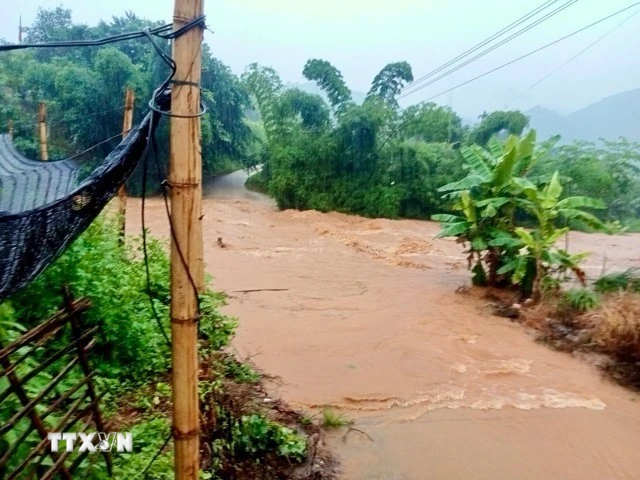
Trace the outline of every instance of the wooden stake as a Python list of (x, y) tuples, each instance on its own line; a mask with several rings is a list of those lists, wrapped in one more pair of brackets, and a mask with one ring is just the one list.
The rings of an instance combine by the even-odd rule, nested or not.
[[(173, 377), (173, 433), (175, 445), (175, 479), (180, 480), (197, 480), (199, 476), (199, 408), (198, 387), (197, 316), (198, 310), (196, 294), (190, 279), (189, 271), (199, 290), (203, 287), (201, 204), (202, 189), (201, 182), (202, 174), (199, 118), (180, 118), (173, 116), (171, 120), (169, 183), (171, 196), (171, 211), (174, 229), (171, 248), (171, 314)], [(171, 110), (174, 115), (194, 116), (199, 112), (200, 104), (201, 48), (203, 33), (202, 28), (194, 28), (174, 40), (173, 57), (177, 68), (172, 89)], [(175, 0), (173, 24), (175, 31), (203, 13), (204, 0)], [(180, 254), (188, 265), (186, 269)]]
[(50, 158), (48, 156), (47, 133), (47, 126), (46, 122), (47, 118), (47, 111), (45, 102), (40, 102), (39, 107), (38, 119), (39, 129), (40, 155), (41, 160), (46, 161)]
[(8, 133), (11, 139), (13, 139), (14, 132), (13, 121), (12, 119), (9, 119), (8, 124)]
[[(125, 104), (123, 120), (122, 137), (124, 140), (132, 128), (133, 122), (134, 94), (131, 88), (127, 88), (125, 96)], [(124, 182), (118, 191), (118, 215), (121, 221), (120, 228), (120, 238), (122, 244), (125, 236), (126, 218), (126, 212), (127, 194)]]

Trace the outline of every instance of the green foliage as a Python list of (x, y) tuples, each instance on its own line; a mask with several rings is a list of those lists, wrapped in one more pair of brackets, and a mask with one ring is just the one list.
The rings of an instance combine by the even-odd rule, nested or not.
[(298, 116), (303, 127), (307, 129), (322, 129), (328, 127), (330, 122), (330, 112), (321, 96), (313, 94), (297, 89), (288, 89), (280, 96), (278, 117), (281, 119), (289, 119), (294, 118), (298, 121)]
[(258, 371), (253, 368), (250, 364), (238, 361), (232, 357), (225, 357), (222, 362), (225, 375), (232, 378), (239, 383), (257, 383), (261, 380), (262, 376)]
[(245, 186), (247, 189), (261, 193), (268, 193), (268, 179), (266, 179), (264, 174), (261, 170), (249, 176), (245, 182)]
[[(568, 231), (557, 227), (575, 219), (603, 232), (608, 228), (592, 214), (584, 210), (603, 208), (602, 202), (586, 197), (570, 197), (561, 199), (563, 188), (558, 171), (549, 180), (533, 182), (529, 174), (541, 153), (535, 151), (535, 130), (521, 139), (511, 135), (504, 145), (495, 139), (491, 140), (486, 150), (479, 146), (463, 147), (461, 151), (468, 167), (468, 175), (462, 179), (443, 186), (438, 190), (453, 200), (452, 209), (457, 215), (435, 215), (433, 219), (442, 222), (443, 228), (439, 236), (455, 236), (468, 245), (469, 268), (474, 272), (474, 283), (496, 286), (506, 281), (521, 286), (523, 293), (540, 299), (543, 277), (554, 274), (561, 275), (568, 271), (574, 272), (580, 281), (584, 282), (584, 272), (578, 267), (586, 254), (571, 255), (555, 245), (558, 239)], [(524, 215), (532, 229), (526, 229), (517, 223), (518, 217)]]
[(411, 141), (393, 143), (385, 152), (382, 162), (388, 162), (389, 166), (387, 172), (388, 182), (395, 190), (400, 192), (398, 208), (394, 216), (413, 218), (428, 218), (437, 212), (449, 209), (448, 201), (442, 198), (437, 189), (455, 178), (460, 178), (463, 174), (461, 153), (446, 143), (428, 143)]
[(406, 62), (395, 62), (387, 65), (378, 73), (374, 79), (370, 90), (367, 96), (369, 98), (377, 96), (394, 108), (398, 108), (398, 104), (396, 98), (404, 86), (408, 83), (413, 81), (413, 76), (411, 66)]
[[(171, 431), (170, 419), (165, 416), (152, 416), (136, 423), (130, 429), (133, 436), (134, 451), (130, 453), (122, 453), (114, 456), (114, 478), (138, 478), (143, 471), (147, 468), (164, 443)], [(144, 478), (151, 478), (159, 480), (169, 480), (174, 478), (174, 462), (173, 441), (169, 443), (151, 465)], [(92, 478), (108, 478), (106, 468), (102, 475), (92, 472)]]
[(456, 153), (446, 145), (427, 145), (414, 140), (390, 145), (381, 150), (381, 136), (389, 134), (398, 117), (392, 102), (404, 81), (410, 77), (410, 67), (404, 62), (387, 65), (374, 82), (370, 94), (361, 106), (349, 101), (341, 75), (327, 62), (312, 59), (305, 67), (305, 74), (319, 82), (329, 93), (336, 115), (331, 122), (328, 109), (320, 97), (303, 93), (295, 89), (283, 90), (281, 82), (273, 69), (252, 65), (243, 76), (243, 81), (254, 94), (267, 132), (268, 147), (263, 170), (248, 181), (248, 185), (256, 184), (263, 191), (268, 190), (275, 198), (280, 208), (315, 209), (322, 211), (336, 210), (370, 216), (426, 218), (443, 204), (434, 192), (441, 180), (444, 184), (451, 179), (448, 172), (461, 173)]
[(337, 113), (341, 113), (351, 101), (351, 91), (346, 85), (340, 71), (327, 61), (318, 59), (309, 59), (303, 69), (303, 76), (309, 80), (317, 82), (321, 89), (325, 91), (329, 99), (330, 103)]
[(595, 292), (585, 288), (574, 288), (565, 292), (562, 298), (562, 303), (571, 309), (580, 312), (585, 312), (594, 309), (600, 305), (600, 296)]
[(435, 103), (430, 102), (411, 106), (404, 110), (401, 117), (403, 125), (399, 133), (404, 138), (416, 139), (429, 143), (442, 143), (446, 142), (454, 144), (460, 144), (464, 135), (464, 131), (461, 118), (457, 115), (449, 108), (436, 105)]
[(340, 414), (329, 408), (324, 408), (322, 411), (322, 417), (320, 423), (321, 426), (328, 429), (335, 429), (350, 425), (354, 422), (345, 417), (344, 414)]
[(233, 449), (240, 455), (258, 456), (271, 452), (275, 452), (280, 456), (285, 457), (294, 462), (303, 461), (306, 455), (306, 440), (295, 431), (270, 420), (261, 414), (243, 415), (239, 420), (235, 421), (232, 436)]
[[(99, 48), (70, 49), (51, 48), (20, 52), (8, 52), (0, 56), (0, 128), (5, 132), (10, 118), (15, 126), (15, 143), (22, 152), (33, 158), (38, 157), (35, 123), (38, 102), (45, 101), (48, 111), (49, 141), (50, 158), (56, 159), (75, 154), (121, 132), (124, 92), (129, 86), (135, 93), (134, 121), (139, 121), (148, 110), (147, 104), (153, 92), (168, 75), (167, 68), (149, 42), (136, 40), (123, 42)], [(227, 169), (230, 163), (239, 168), (254, 165), (260, 161), (254, 150), (255, 135), (244, 120), (245, 112), (250, 106), (249, 93), (228, 67), (212, 56), (206, 43), (202, 50), (202, 100), (210, 114), (202, 118), (201, 126), (204, 176), (211, 176)], [(51, 9), (40, 9), (33, 24), (26, 28), (26, 41), (40, 42), (44, 41), (98, 38), (158, 26), (158, 22), (146, 20), (129, 13), (93, 27), (73, 23), (71, 11), (62, 7)], [(79, 158), (87, 165), (94, 165), (110, 153), (119, 142), (117, 137)], [(168, 126), (163, 123), (157, 131), (160, 162), (168, 164)], [(140, 191), (140, 171), (136, 171), (129, 183), (129, 190), (135, 193)], [(155, 169), (151, 169), (150, 186), (157, 189), (161, 179), (157, 178)], [(170, 42), (160, 42), (160, 48), (169, 51)]]
[[(573, 196), (586, 196), (600, 200), (606, 208), (599, 211), (591, 211), (604, 221), (621, 221), (632, 225), (640, 215), (640, 144), (620, 138), (614, 141), (604, 141), (599, 145), (587, 142), (579, 142), (553, 149), (536, 167), (534, 174), (542, 176), (550, 176), (556, 170), (561, 168), (567, 193)], [(579, 222), (571, 226), (584, 227)]]
[[(115, 222), (101, 217), (52, 265), (29, 286), (9, 299), (16, 311), (16, 317), (27, 327), (33, 326), (58, 309), (63, 303), (60, 286), (67, 284), (75, 297), (89, 297), (92, 302), (92, 307), (83, 318), (87, 325), (100, 325), (96, 354), (101, 356), (100, 364), (101, 374), (111, 377), (124, 375), (142, 378), (146, 375), (166, 370), (169, 353), (155, 322), (146, 289), (145, 269), (141, 253), (141, 241), (136, 240), (123, 249), (119, 245), (118, 229)], [(151, 239), (148, 248), (151, 277), (151, 297), (163, 323), (164, 328), (168, 328), (169, 276), (169, 262), (162, 243)]]
[[(0, 345), (13, 340), (59, 308), (62, 303), (59, 286), (68, 284), (76, 296), (88, 296), (92, 302), (92, 308), (83, 315), (84, 326), (99, 325), (98, 343), (91, 356), (92, 365), (97, 374), (95, 381), (101, 396), (107, 419), (117, 416), (125, 404), (127, 411), (133, 408), (140, 413), (134, 424), (125, 428), (133, 433), (135, 453), (114, 456), (116, 478), (134, 478), (142, 472), (156, 454), (170, 432), (169, 418), (158, 414), (158, 407), (170, 402), (170, 387), (165, 381), (170, 353), (155, 322), (147, 294), (145, 268), (139, 239), (128, 238), (126, 247), (120, 246), (117, 224), (101, 217), (52, 265), (26, 289), (0, 305)], [(283, 426), (259, 413), (234, 416), (216, 411), (229, 434), (215, 444), (213, 463), (220, 462), (223, 456), (227, 462), (259, 459), (266, 454), (275, 454), (292, 462), (300, 462), (306, 457), (306, 439), (290, 428)], [(200, 352), (207, 358), (221, 358), (220, 363), (210, 367), (237, 383), (258, 383), (262, 375), (251, 367), (219, 352), (228, 345), (237, 323), (218, 312), (225, 299), (222, 294), (209, 291), (200, 298)], [(169, 266), (165, 244), (150, 238), (148, 247), (151, 276), (151, 296), (164, 327), (168, 330), (169, 280)], [(148, 478), (173, 478), (173, 450), (170, 443), (155, 461), (147, 474)], [(223, 388), (222, 376), (216, 376), (212, 382), (199, 382), (203, 394), (220, 394)], [(28, 385), (30, 395), (34, 396), (52, 379), (49, 375), (34, 378)], [(10, 418), (19, 406), (17, 401), (4, 401), (0, 408), (0, 421)], [(90, 472), (92, 478), (106, 478), (105, 466), (99, 462)], [(18, 372), (38, 365), (24, 362)], [(3, 446), (15, 439), (3, 438)], [(35, 445), (25, 443), (24, 448)]]
[(622, 272), (611, 273), (602, 276), (594, 283), (594, 287), (597, 292), (604, 293), (615, 293), (628, 290), (634, 292), (640, 292), (640, 269), (632, 268)]
[[(150, 299), (147, 290), (145, 267), (141, 238), (131, 238), (125, 247), (120, 246), (116, 220), (99, 217), (79, 239), (74, 242), (64, 254), (31, 284), (4, 303), (3, 311), (12, 311), (11, 317), (25, 328), (31, 328), (63, 305), (61, 286), (68, 285), (74, 297), (89, 297), (93, 307), (83, 316), (86, 326), (99, 325), (98, 343), (94, 353), (98, 358), (97, 369), (102, 377), (138, 382), (167, 370), (170, 357), (169, 350), (159, 329), (151, 305), (152, 300), (164, 329), (169, 332), (169, 263), (165, 244), (153, 238), (149, 239), (147, 247), (151, 282)], [(208, 290), (201, 299), (201, 336), (216, 350), (228, 345), (236, 325), (236, 321), (220, 314), (218, 308), (224, 304), (224, 296)]]
[(256, 63), (252, 63), (247, 68), (241, 77), (241, 81), (245, 88), (252, 93), (255, 99), (255, 103), (260, 113), (261, 118), (263, 122), (266, 139), (269, 143), (273, 142), (274, 137), (277, 133), (281, 110), (278, 105), (278, 98), (282, 89), (282, 82), (279, 76), (275, 70), (269, 67), (265, 67), (261, 66)]
[(482, 146), (486, 146), (492, 137), (504, 131), (513, 135), (521, 135), (529, 123), (529, 119), (521, 111), (497, 111), (490, 114), (485, 114), (481, 115), (481, 123), (469, 133), (469, 143)]

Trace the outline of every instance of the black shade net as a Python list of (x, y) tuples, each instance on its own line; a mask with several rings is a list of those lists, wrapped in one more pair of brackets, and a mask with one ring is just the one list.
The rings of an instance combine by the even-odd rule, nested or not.
[(46, 162), (29, 160), (17, 152), (7, 135), (0, 137), (0, 301), (31, 282), (51, 263), (85, 230), (114, 196), (119, 188), (131, 174), (144, 154), (159, 117), (158, 113), (150, 112), (107, 157), (101, 165), (81, 181), (81, 165), (73, 160)]

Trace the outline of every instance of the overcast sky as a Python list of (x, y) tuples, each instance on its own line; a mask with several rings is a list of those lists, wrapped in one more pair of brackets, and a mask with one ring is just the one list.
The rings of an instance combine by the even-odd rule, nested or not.
[[(351, 89), (366, 92), (373, 77), (388, 62), (406, 60), (411, 64), (416, 78), (429, 72), (541, 4), (544, 0), (324, 0), (320, 1), (288, 0), (204, 0), (207, 23), (216, 34), (207, 33), (206, 39), (215, 55), (240, 74), (251, 61), (275, 67), (285, 82), (302, 82), (302, 67), (308, 58), (324, 58), (341, 70)], [(567, 113), (612, 94), (640, 87), (640, 64), (638, 57), (640, 18), (639, 13), (587, 52), (513, 103), (511, 107), (525, 109), (538, 104)], [(520, 62), (437, 99), (438, 103), (449, 104), (465, 118), (474, 118), (484, 110), (490, 111), (504, 107), (529, 86), (560, 65), (634, 12), (638, 7)], [(631, 0), (579, 0), (576, 4), (513, 41), (470, 65), (402, 101), (403, 105), (420, 101), (592, 22), (635, 2)], [(3, 9), (0, 18), (0, 38), (16, 41), (20, 14), (24, 25), (32, 23), (38, 7), (49, 8), (61, 5), (73, 11), (74, 21), (90, 24), (131, 10), (140, 16), (170, 22), (173, 9), (173, 0), (0, 0)]]

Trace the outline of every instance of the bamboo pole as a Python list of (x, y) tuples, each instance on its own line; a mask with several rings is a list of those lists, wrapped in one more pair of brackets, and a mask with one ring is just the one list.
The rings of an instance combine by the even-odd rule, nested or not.
[[(173, 432), (175, 447), (175, 479), (180, 480), (197, 480), (199, 476), (199, 414), (198, 381), (197, 326), (198, 305), (189, 272), (200, 289), (203, 283), (202, 250), (201, 201), (202, 191), (201, 180), (202, 176), (200, 134), (200, 119), (193, 116), (198, 113), (200, 105), (201, 47), (203, 30), (195, 27), (173, 41), (173, 57), (177, 68), (171, 97), (171, 110), (174, 115), (189, 116), (193, 118), (171, 117), (169, 185), (171, 196), (171, 211), (174, 229), (171, 248), (171, 316), (173, 376)], [(203, 13), (204, 0), (175, 0), (173, 24), (175, 31)], [(187, 265), (186, 269), (182, 257)]]
[[(124, 140), (132, 128), (133, 122), (134, 94), (131, 88), (127, 88), (125, 96), (125, 103), (123, 119), (122, 137)], [(126, 219), (126, 212), (127, 194), (124, 182), (118, 191), (118, 215), (120, 219), (120, 238), (122, 244), (125, 235)]]
[(50, 158), (48, 156), (47, 133), (47, 126), (46, 122), (47, 118), (47, 111), (45, 102), (40, 102), (39, 107), (38, 117), (39, 133), (40, 153), (40, 157), (42, 161), (46, 161)]

